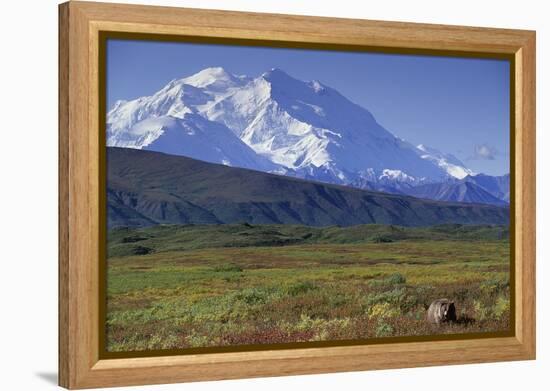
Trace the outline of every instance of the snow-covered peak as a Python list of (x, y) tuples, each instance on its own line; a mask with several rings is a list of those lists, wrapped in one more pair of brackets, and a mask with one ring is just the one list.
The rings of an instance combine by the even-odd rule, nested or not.
[(228, 72), (223, 67), (211, 67), (202, 70), (194, 75), (182, 79), (181, 82), (199, 88), (207, 88), (210, 90), (215, 90), (219, 91), (225, 89), (233, 87), (241, 86), (247, 83), (250, 79), (245, 76), (238, 76)]
[[(316, 80), (304, 81), (294, 78), (281, 69), (274, 68), (255, 78), (234, 75), (220, 67), (211, 67), (187, 77), (172, 80), (154, 94), (129, 101), (117, 101), (107, 116), (107, 145), (137, 148), (156, 148), (167, 153), (186, 154), (200, 159), (204, 154), (204, 160), (220, 162), (260, 170), (267, 170), (329, 182), (348, 185), (358, 181), (408, 184), (447, 180), (450, 176), (460, 178), (473, 173), (454, 157), (423, 145), (417, 147), (397, 137), (380, 125), (368, 110), (351, 101), (336, 90)], [(240, 144), (244, 145), (258, 157), (253, 159)], [(208, 143), (216, 148), (199, 147), (202, 143)], [(239, 154), (247, 154), (247, 160), (238, 159)]]
[(285, 92), (288, 96), (292, 96), (296, 95), (296, 92), (302, 89), (308, 85), (303, 81), (297, 79), (291, 76), (282, 70), (278, 68), (273, 68), (268, 71), (263, 73), (257, 80), (263, 81), (270, 85), (273, 90), (277, 90)]
[(467, 168), (458, 158), (451, 154), (447, 154), (423, 144), (419, 144), (416, 148), (418, 153), (421, 158), (432, 162), (436, 164), (441, 168), (449, 175), (458, 179), (462, 179), (469, 175), (476, 175), (473, 171)]
[(409, 183), (415, 183), (417, 180), (413, 177), (400, 170), (384, 169), (378, 179), (381, 180), (388, 180)]
[(114, 111), (118, 110), (121, 106), (127, 103), (127, 101), (125, 100), (117, 100), (114, 104), (110, 111)]
[(291, 79), (295, 81), (299, 80), (295, 79), (286, 73), (286, 72), (279, 68), (272, 68), (268, 71), (264, 72), (261, 76), (263, 78), (270, 81), (273, 80)]
[(277, 89), (283, 92), (286, 92), (286, 95), (296, 98), (300, 96), (304, 97), (308, 95), (312, 97), (312, 93), (319, 94), (329, 89), (318, 80), (304, 81), (294, 78), (280, 68), (272, 68), (272, 69), (262, 74), (260, 77), (272, 85)]
[(190, 76), (183, 79), (186, 84), (194, 85), (196, 87), (204, 87), (210, 84), (219, 80), (228, 80), (232, 78), (232, 75), (225, 70), (224, 68), (220, 67), (210, 67), (202, 70)]
[(182, 118), (187, 113), (194, 112), (197, 106), (203, 105), (212, 98), (202, 90), (191, 85), (185, 84), (180, 81), (172, 81), (163, 88), (154, 94), (129, 101), (118, 101), (109, 112), (107, 116), (107, 137), (108, 145), (119, 145), (117, 141), (124, 140), (132, 134), (132, 127), (142, 121), (167, 115), (178, 118)]

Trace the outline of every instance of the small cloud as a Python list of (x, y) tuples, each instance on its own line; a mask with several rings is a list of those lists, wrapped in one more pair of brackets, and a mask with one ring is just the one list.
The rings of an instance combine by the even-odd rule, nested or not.
[(487, 144), (480, 144), (474, 146), (473, 155), (469, 157), (469, 160), (495, 160), (500, 154), (496, 148), (491, 146)]

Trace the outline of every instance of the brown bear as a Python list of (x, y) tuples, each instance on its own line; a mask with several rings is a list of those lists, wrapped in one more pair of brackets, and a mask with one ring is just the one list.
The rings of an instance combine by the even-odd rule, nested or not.
[(454, 303), (448, 299), (437, 299), (431, 303), (428, 309), (427, 314), (427, 322), (434, 324), (440, 324), (446, 322), (452, 322), (456, 321), (456, 309)]

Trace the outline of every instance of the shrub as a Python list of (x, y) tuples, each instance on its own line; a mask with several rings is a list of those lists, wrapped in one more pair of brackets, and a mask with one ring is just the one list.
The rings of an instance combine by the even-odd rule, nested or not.
[(149, 254), (153, 252), (153, 249), (147, 247), (141, 246), (135, 246), (131, 251), (132, 254), (135, 255), (145, 255)]
[(391, 275), (386, 279), (388, 283), (389, 284), (405, 284), (406, 282), (406, 278), (402, 275), (398, 273), (396, 273)]
[(369, 287), (374, 288), (378, 288), (386, 286), (392, 286), (406, 283), (406, 278), (402, 275), (398, 273), (394, 273), (382, 279), (373, 280), (369, 282)]
[(493, 309), (493, 312), (495, 316), (500, 318), (502, 315), (509, 311), (509, 299), (506, 298), (502, 296), (499, 296)]
[(294, 284), (287, 287), (287, 293), (291, 296), (295, 296), (309, 292), (309, 291), (318, 289), (317, 285), (310, 281), (307, 281), (303, 282), (299, 282)]
[(191, 347), (199, 347), (208, 346), (210, 339), (208, 336), (198, 334), (193, 330), (191, 334), (185, 337), (185, 340), (187, 344)]
[(388, 324), (384, 322), (380, 322), (377, 327), (376, 332), (376, 337), (383, 337), (390, 336), (393, 332), (394, 331), (392, 327)]
[(391, 304), (386, 302), (387, 303), (380, 303), (376, 304), (369, 308), (368, 313), (369, 317), (384, 318), (389, 318), (399, 316), (400, 312), (398, 308), (392, 307)]
[(234, 297), (236, 300), (244, 302), (248, 305), (264, 303), (268, 300), (268, 292), (262, 289), (253, 288), (249, 288), (236, 293)]
[(336, 330), (348, 330), (351, 326), (350, 318), (340, 318), (332, 319), (314, 318), (307, 314), (302, 313), (299, 320), (295, 323), (283, 321), (278, 322), (278, 327), (285, 332), (290, 333), (298, 332), (303, 333), (307, 332), (312, 334), (309, 339), (312, 341), (320, 341), (329, 339), (332, 333)]
[(491, 279), (489, 280), (484, 281), (480, 284), (480, 288), (483, 293), (491, 295), (492, 294), (500, 292), (506, 290), (509, 286), (509, 281), (505, 280), (495, 279)]
[(380, 303), (388, 303), (396, 305), (399, 305), (406, 300), (406, 291), (404, 287), (402, 288), (398, 288), (388, 291), (376, 294), (372, 294), (368, 295), (366, 299), (366, 303), (369, 308), (374, 305)]
[(474, 309), (476, 314), (477, 320), (482, 321), (489, 317), (490, 313), (490, 309), (489, 308), (484, 306), (480, 301), (476, 300), (474, 300)]
[(235, 264), (224, 264), (220, 265), (217, 265), (212, 269), (216, 272), (239, 272), (239, 273), (243, 271), (243, 269), (239, 266)]
[(394, 241), (393, 239), (388, 236), (382, 235), (377, 235), (373, 237), (372, 241), (376, 243), (390, 243)]
[(379, 280), (375, 279), (368, 282), (368, 286), (371, 288), (378, 288), (385, 287), (386, 285), (386, 281), (385, 279), (381, 279)]

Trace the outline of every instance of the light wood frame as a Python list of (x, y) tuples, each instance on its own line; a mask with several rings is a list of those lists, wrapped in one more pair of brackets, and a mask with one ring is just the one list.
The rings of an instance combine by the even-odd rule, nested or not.
[[(70, 389), (301, 374), (530, 359), (535, 359), (535, 33), (530, 31), (312, 17), (82, 2), (71, 2), (59, 5), (59, 317), (59, 384)], [(98, 268), (100, 163), (98, 88), (98, 37), (100, 31), (133, 32), (317, 44), (396, 48), (413, 52), (417, 50), (443, 50), (484, 54), (505, 53), (513, 56), (513, 71), (515, 111), (512, 115), (515, 139), (514, 205), (515, 268), (512, 274), (515, 286), (515, 329), (512, 337), (311, 348), (137, 358), (99, 359), (99, 317), (98, 294), (100, 287)]]

